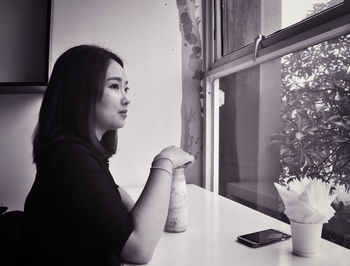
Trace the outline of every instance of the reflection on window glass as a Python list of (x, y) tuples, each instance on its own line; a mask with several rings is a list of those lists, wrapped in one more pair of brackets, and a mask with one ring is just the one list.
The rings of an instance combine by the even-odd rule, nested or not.
[(282, 0), (282, 28), (285, 28), (302, 20), (306, 18), (319, 13), (322, 11), (332, 7), (338, 4), (343, 2), (343, 0)]
[(350, 88), (350, 33), (307, 48), (249, 69), (238, 72), (220, 79), (220, 88), (225, 94), (225, 103), (220, 109), (219, 191), (221, 195), (232, 199), (282, 220), (286, 220), (282, 203), (274, 187), (273, 182), (285, 184), (294, 179), (306, 176), (321, 179), (332, 184), (337, 197), (332, 205), (337, 214), (324, 227), (323, 237), (346, 247), (350, 248)]
[(267, 36), (281, 29), (285, 28), (301, 21), (308, 17), (319, 13), (338, 4), (343, 2), (343, 0), (266, 0), (262, 1), (252, 0), (221, 0), (222, 46), (222, 55), (226, 55), (236, 50), (253, 42), (257, 35), (260, 34)]

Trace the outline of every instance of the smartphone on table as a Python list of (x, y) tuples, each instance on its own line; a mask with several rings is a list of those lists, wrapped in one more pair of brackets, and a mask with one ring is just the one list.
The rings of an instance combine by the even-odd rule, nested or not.
[(246, 245), (250, 247), (259, 247), (274, 243), (285, 240), (291, 237), (291, 235), (285, 233), (275, 229), (267, 229), (265, 230), (264, 230), (239, 236), (237, 238), (238, 242), (239, 242)]

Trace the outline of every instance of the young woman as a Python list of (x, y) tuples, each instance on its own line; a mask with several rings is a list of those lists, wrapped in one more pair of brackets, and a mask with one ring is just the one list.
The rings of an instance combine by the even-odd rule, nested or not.
[[(48, 87), (43, 98), (33, 142), (33, 156), (37, 169), (36, 178), (25, 203), (22, 233), (26, 264), (41, 265), (119, 265), (121, 260), (136, 263), (147, 263), (151, 258), (155, 247), (164, 228), (169, 202), (173, 171), (177, 168), (192, 163), (195, 158), (179, 148), (172, 146), (166, 148), (159, 153), (153, 161), (148, 179), (143, 191), (136, 204), (122, 188), (115, 184), (114, 180), (108, 169), (108, 159), (116, 152), (117, 142), (117, 129), (124, 127), (130, 102), (127, 95), (129, 88), (122, 60), (112, 52), (96, 46), (82, 45), (70, 49), (61, 55), (55, 64)], [(137, 163), (130, 158), (130, 167)]]

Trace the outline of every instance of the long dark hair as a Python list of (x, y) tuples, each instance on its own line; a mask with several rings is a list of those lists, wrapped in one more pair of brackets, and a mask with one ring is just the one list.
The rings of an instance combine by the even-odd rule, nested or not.
[(33, 161), (37, 164), (41, 154), (50, 143), (54, 140), (68, 134), (78, 137), (87, 143), (102, 157), (106, 159), (113, 155), (116, 151), (117, 143), (117, 130), (107, 131), (103, 136), (100, 142), (95, 135), (95, 110), (96, 103), (102, 98), (106, 73), (111, 60), (114, 60), (124, 68), (123, 62), (117, 55), (106, 49), (92, 45), (81, 45), (69, 49), (60, 56), (56, 62), (53, 69), (48, 86), (45, 92), (41, 106), (37, 125), (33, 135)]

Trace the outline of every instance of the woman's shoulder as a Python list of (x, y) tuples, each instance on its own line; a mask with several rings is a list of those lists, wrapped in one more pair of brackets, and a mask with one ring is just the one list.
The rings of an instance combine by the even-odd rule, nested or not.
[(47, 150), (48, 154), (52, 156), (52, 159), (56, 162), (61, 163), (67, 163), (73, 160), (75, 164), (93, 164), (93, 165), (97, 163), (101, 166), (105, 166), (106, 164), (100, 155), (94, 150), (90, 144), (78, 137), (73, 135), (64, 135), (58, 137), (51, 142)]
[(71, 151), (78, 150), (76, 149), (80, 150), (82, 149), (91, 152), (93, 152), (92, 148), (87, 142), (80, 138), (76, 136), (72, 135), (65, 135), (57, 137), (53, 142), (53, 145), (57, 146), (55, 147), (70, 149)]

